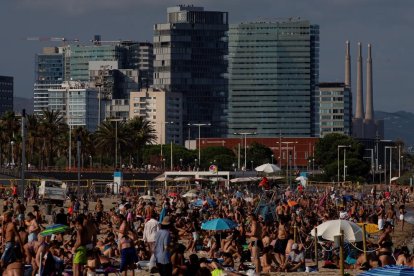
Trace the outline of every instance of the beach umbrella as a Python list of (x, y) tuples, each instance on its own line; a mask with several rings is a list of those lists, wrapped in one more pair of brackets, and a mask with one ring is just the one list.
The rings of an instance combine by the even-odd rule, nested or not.
[(390, 182), (398, 180), (400, 178), (398, 177), (393, 177), (389, 180), (392, 181)]
[(241, 177), (239, 178), (235, 178), (230, 180), (231, 183), (235, 183), (252, 182), (257, 181), (261, 179), (260, 177)]
[(148, 195), (144, 195), (140, 197), (140, 199), (147, 200), (154, 200), (156, 199), (152, 196)]
[(167, 177), (163, 175), (157, 177), (153, 180), (157, 182), (173, 181), (173, 178)]
[(179, 182), (186, 182), (191, 180), (193, 178), (189, 177), (176, 177), (174, 180), (174, 181)]
[(194, 198), (198, 196), (199, 195), (195, 192), (190, 191), (181, 196), (184, 198)]
[(59, 224), (56, 224), (46, 227), (46, 229), (40, 233), (40, 235), (45, 236), (49, 236), (55, 234), (62, 233), (68, 230), (70, 228), (66, 225)]
[[(217, 205), (214, 200), (210, 199), (212, 198), (206, 198), (207, 202), (210, 207), (216, 207)], [(196, 200), (193, 204), (193, 206), (198, 207), (202, 207), (203, 205), (203, 200), (201, 199)]]
[(392, 265), (388, 266), (380, 267), (366, 271), (357, 275), (364, 276), (403, 276), (414, 275), (414, 268), (406, 266)]
[(223, 218), (218, 218), (216, 219), (210, 220), (203, 223), (202, 222), (201, 229), (206, 230), (219, 231), (224, 230), (228, 230), (236, 228), (238, 225), (237, 223), (231, 220)]
[(267, 163), (262, 165), (261, 165), (255, 168), (256, 171), (258, 172), (262, 172), (270, 174), (271, 173), (275, 173), (281, 171), (281, 169), (277, 166), (273, 164)]
[(298, 203), (295, 201), (288, 200), (290, 201), (287, 202), (288, 206), (292, 207), (297, 205)]
[[(327, 221), (317, 226), (317, 230), (318, 236), (321, 236), (324, 240), (334, 241), (334, 237), (341, 235), (341, 229), (344, 233), (344, 241), (349, 242), (359, 242), (363, 240), (363, 235), (362, 228), (355, 223), (347, 220), (341, 220), (333, 220)], [(313, 237), (315, 234), (314, 228), (310, 233)]]
[(178, 197), (179, 194), (176, 192), (170, 192), (169, 194), (168, 192), (168, 197)]
[(298, 177), (294, 180), (299, 181), (300, 181), (301, 185), (305, 187), (306, 187), (307, 183), (307, 179), (308, 181), (307, 177), (303, 176), (300, 176)]

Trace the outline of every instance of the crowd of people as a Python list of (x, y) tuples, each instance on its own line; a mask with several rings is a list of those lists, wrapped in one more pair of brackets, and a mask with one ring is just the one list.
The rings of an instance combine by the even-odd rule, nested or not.
[[(152, 196), (136, 194), (128, 187), (119, 195), (104, 199), (105, 205), (101, 198), (93, 206), (85, 196), (82, 200), (72, 196), (66, 208), (60, 208), (54, 216), (46, 216), (45, 211), (29, 199), (21, 201), (17, 196), (17, 191), (12, 191), (13, 196), (3, 202), (1, 262), (2, 275), (96, 275), (102, 273), (120, 272), (125, 275), (133, 273), (138, 269), (147, 269), (149, 273), (158, 273), (162, 275), (236, 275), (248, 271), (257, 273), (282, 272), (302, 272), (313, 268), (305, 263), (305, 259), (314, 259), (314, 238), (309, 234), (315, 226), (330, 220), (339, 219), (376, 224), (379, 232), (369, 239), (367, 258), (363, 252), (361, 243), (349, 243), (345, 249), (347, 268), (367, 269), (396, 263), (414, 267), (414, 261), (407, 246), (398, 249), (393, 243), (393, 232), (397, 229), (403, 230), (407, 205), (413, 191), (408, 188), (380, 191), (374, 187), (370, 192), (364, 193), (353, 188), (337, 187), (288, 187), (270, 186), (263, 189), (256, 185), (247, 186), (203, 185), (194, 190), (191, 197), (183, 197), (179, 191), (171, 192), (153, 191)], [(339, 268), (339, 255), (333, 242), (320, 239), (317, 245), (325, 268)], [(221, 218), (235, 222), (235, 227), (219, 231), (203, 229), (202, 222)], [(51, 224), (63, 226), (52, 235), (47, 227)]]

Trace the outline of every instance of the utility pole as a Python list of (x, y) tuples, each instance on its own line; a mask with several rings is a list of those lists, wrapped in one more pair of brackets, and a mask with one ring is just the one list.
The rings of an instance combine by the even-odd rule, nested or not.
[(80, 152), (81, 142), (80, 135), (78, 135), (77, 140), (77, 169), (78, 173), (77, 186), (77, 196), (79, 200), (80, 198), (80, 179), (81, 175), (80, 164), (81, 163), (80, 156)]
[(26, 127), (25, 123), (26, 113), (25, 109), (22, 110), (22, 115), (21, 120), (22, 120), (21, 124), (22, 138), (22, 144), (21, 171), (21, 189), (20, 193), (21, 193), (22, 202), (24, 202), (24, 197), (25, 179), (25, 175), (26, 159), (25, 150), (26, 152), (25, 139), (25, 132), (26, 134), (25, 127)]

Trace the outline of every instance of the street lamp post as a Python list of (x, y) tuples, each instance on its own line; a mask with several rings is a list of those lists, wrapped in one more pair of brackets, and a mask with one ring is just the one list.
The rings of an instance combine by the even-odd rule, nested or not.
[(377, 167), (379, 167), (379, 181), (381, 185), (382, 183), (382, 165), (381, 164)]
[[(168, 124), (172, 124), (175, 122), (171, 121), (166, 121), (168, 122), (159, 122), (160, 124), (160, 159), (163, 160), (163, 126), (167, 125)], [(166, 134), (165, 136), (167, 136)]]
[(90, 161), (90, 168), (91, 170), (93, 166), (93, 162), (92, 155), (89, 155)]
[[(280, 145), (282, 144), (286, 144), (286, 160), (287, 158), (286, 167), (286, 184), (288, 184), (289, 180), (289, 162), (291, 157), (289, 156), (291, 155), (289, 151), (289, 144), (295, 144), (298, 142), (288, 141), (283, 141), (279, 142), (275, 142)], [(281, 147), (279, 147), (280, 149), (281, 151)], [(281, 166), (281, 163), (280, 164)]]
[(338, 145), (337, 148), (337, 180), (338, 184), (340, 181), (340, 177), (339, 162), (339, 154), (340, 148), (343, 148), (344, 150), (344, 162), (343, 166), (344, 174), (344, 183), (345, 181), (345, 173), (346, 157), (346, 148), (350, 148), (352, 146), (348, 145)]
[(374, 149), (365, 149), (365, 151), (370, 151), (371, 155), (370, 156), (370, 162), (371, 168), (372, 180), (374, 184), (375, 182), (375, 172), (376, 174), (375, 170), (374, 155)]
[[(391, 184), (392, 172), (392, 149), (396, 149), (398, 147), (394, 146), (385, 146), (385, 167), (386, 165), (386, 160), (387, 162), (386, 158), (387, 154), (386, 152), (388, 148), (390, 152), (389, 169), (389, 184)], [(386, 184), (387, 179), (385, 175), (385, 180), (384, 180)], [(385, 174), (386, 172), (386, 167), (385, 169)]]
[(247, 135), (256, 135), (256, 132), (239, 132), (237, 133), (233, 133), (236, 135), (242, 135), (244, 138), (245, 145), (243, 146), (245, 146), (244, 151), (245, 151), (244, 154), (244, 167), (246, 171), (247, 169)]
[(118, 122), (120, 121), (124, 121), (124, 119), (109, 119), (109, 121), (114, 122), (115, 122), (115, 168), (117, 168), (118, 164)]
[(181, 171), (183, 167), (183, 162), (182, 164), (183, 160), (181, 157), (179, 160), (180, 162)]
[(201, 161), (201, 127), (204, 126), (211, 126), (211, 123), (191, 123), (187, 125), (190, 126), (197, 126), (198, 128), (198, 141), (199, 139), (198, 148), (198, 164), (200, 167)]
[(401, 147), (399, 144), (398, 149), (398, 157), (399, 155), (398, 162), (399, 160), (398, 169), (398, 176), (400, 179), (401, 175), (401, 157), (402, 159), (401, 152)]
[(254, 162), (255, 161), (251, 160), (251, 171), (253, 171), (253, 170), (254, 164), (253, 166)]
[(14, 167), (15, 164), (14, 159), (14, 144), (15, 144), (14, 140), (12, 140), (10, 141), (11, 147), (11, 163), (10, 165)]
[(273, 159), (274, 161), (274, 154), (272, 154), (271, 157), (271, 161), (272, 165), (274, 163)]
[(315, 171), (314, 167), (315, 163), (315, 159), (313, 157), (312, 160), (312, 174), (314, 174), (314, 169)]

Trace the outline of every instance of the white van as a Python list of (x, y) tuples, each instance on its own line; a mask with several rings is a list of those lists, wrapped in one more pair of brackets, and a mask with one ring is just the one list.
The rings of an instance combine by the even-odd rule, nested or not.
[(58, 180), (48, 179), (42, 179), (40, 183), (39, 192), (39, 197), (42, 203), (54, 203), (59, 206), (63, 206), (66, 200), (66, 193), (67, 187), (66, 183)]

